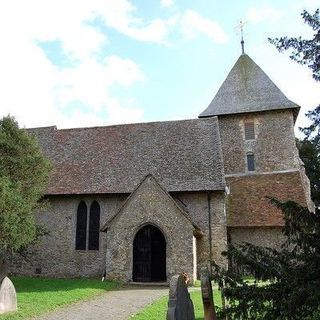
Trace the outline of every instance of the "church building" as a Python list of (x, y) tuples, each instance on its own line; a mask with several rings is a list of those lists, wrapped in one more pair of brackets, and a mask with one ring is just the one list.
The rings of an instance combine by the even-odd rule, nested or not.
[(11, 270), (18, 274), (54, 277), (101, 277), (105, 272), (106, 278), (128, 282), (167, 282), (176, 273), (186, 272), (192, 279), (196, 279), (200, 269), (211, 261), (225, 266), (228, 262), (220, 255), (231, 243), (250, 242), (256, 244), (278, 248), (283, 240), (281, 229), (283, 222), (282, 214), (266, 197), (275, 197), (281, 200), (293, 200), (310, 207), (309, 181), (305, 174), (295, 143), (294, 126), (300, 107), (288, 99), (252, 59), (242, 53), (210, 104), (196, 119), (69, 129), (58, 129), (54, 127), (36, 128), (28, 130), (37, 137), (44, 154), (52, 161), (53, 169), (46, 195), (49, 205), (45, 212), (37, 214), (38, 221), (46, 226), (49, 232), (34, 249), (35, 254), (29, 259), (16, 258)]

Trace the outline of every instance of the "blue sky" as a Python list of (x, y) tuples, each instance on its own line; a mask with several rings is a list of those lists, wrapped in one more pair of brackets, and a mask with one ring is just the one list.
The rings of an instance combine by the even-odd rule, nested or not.
[(25, 127), (55, 125), (59, 128), (78, 127), (137, 122), (194, 118), (205, 109), (241, 53), (240, 34), (236, 27), (240, 20), (247, 21), (244, 28), (245, 50), (291, 100), (302, 106), (297, 125), (305, 125), (304, 113), (319, 103), (320, 99), (319, 83), (315, 83), (306, 67), (300, 66), (289, 60), (288, 55), (278, 53), (266, 39), (285, 35), (311, 37), (310, 29), (302, 22), (300, 14), (304, 8), (311, 11), (320, 6), (319, 0), (243, 1), (187, 0), (50, 0), (13, 0), (0, 2), (0, 34), (2, 41), (0, 56), (0, 116), (10, 113)]

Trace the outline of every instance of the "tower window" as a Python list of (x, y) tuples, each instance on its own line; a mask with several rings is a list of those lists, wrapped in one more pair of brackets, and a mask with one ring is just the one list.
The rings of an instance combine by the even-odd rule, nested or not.
[(249, 153), (248, 155), (247, 153), (247, 170), (250, 171), (255, 171), (255, 160), (254, 155), (253, 153)]
[(255, 138), (255, 131), (254, 122), (247, 122), (244, 124), (245, 134), (245, 140), (254, 140)]

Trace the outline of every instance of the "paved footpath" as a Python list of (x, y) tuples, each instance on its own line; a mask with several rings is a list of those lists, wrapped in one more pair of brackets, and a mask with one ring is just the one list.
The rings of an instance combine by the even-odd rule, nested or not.
[(152, 302), (165, 295), (168, 295), (169, 291), (168, 287), (127, 287), (114, 291), (108, 292), (90, 300), (79, 302), (46, 314), (32, 319), (37, 320), (126, 320), (130, 318), (130, 316), (136, 313), (141, 309)]

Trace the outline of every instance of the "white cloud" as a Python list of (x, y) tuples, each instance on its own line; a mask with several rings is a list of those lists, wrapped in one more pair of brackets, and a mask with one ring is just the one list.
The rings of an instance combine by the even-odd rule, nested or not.
[[(88, 1), (82, 0), (73, 1), (14, 0), (0, 3), (0, 38), (2, 42), (0, 65), (0, 84), (1, 88), (0, 101), (0, 116), (11, 114), (15, 116), (21, 125), (29, 127), (58, 124), (58, 127), (105, 124), (111, 121), (124, 122), (142, 121), (143, 110), (135, 105), (134, 101), (130, 103), (114, 96), (112, 92), (113, 87), (124, 88), (132, 85), (138, 81), (144, 81), (144, 76), (140, 67), (134, 61), (116, 56), (104, 56), (101, 50), (103, 45), (109, 42), (107, 36), (98, 29), (93, 26), (94, 19), (105, 14), (99, 0)], [(59, 41), (67, 59), (74, 62), (72, 66), (56, 66), (39, 46), (39, 41), (43, 43), (50, 41)], [(114, 13), (119, 12), (118, 16), (126, 12), (127, 8), (131, 8), (129, 2), (117, 0), (105, 2), (113, 5)], [(159, 32), (158, 22), (155, 22), (147, 33), (150, 38), (152, 32)]]
[(156, 43), (165, 44), (167, 43), (167, 37), (169, 32), (169, 28), (168, 27), (171, 23), (170, 19), (166, 21), (159, 19), (154, 19), (150, 24), (146, 26), (141, 28), (129, 27), (128, 25), (124, 26), (121, 26), (120, 30), (128, 36), (129, 36), (134, 39), (141, 41), (148, 42), (152, 42)]
[(173, 6), (174, 2), (173, 0), (161, 0), (160, 3), (162, 7), (168, 7)]
[(58, 81), (59, 85), (54, 89), (57, 97), (59, 106), (62, 108), (78, 101), (91, 108), (96, 112), (100, 112), (105, 110), (110, 113), (116, 99), (111, 96), (109, 88), (113, 86), (119, 86), (126, 87), (131, 85), (137, 81), (143, 81), (144, 77), (139, 67), (133, 61), (115, 56), (108, 56), (102, 63), (98, 63), (93, 59), (85, 61), (75, 68), (71, 68), (65, 69), (60, 72)]
[[(138, 41), (162, 44), (167, 45), (171, 43), (168, 39), (171, 32), (175, 30), (178, 26), (181, 30), (181, 31), (188, 39), (192, 39), (199, 34), (203, 34), (215, 41), (219, 43), (225, 43), (227, 40), (227, 36), (220, 25), (214, 21), (203, 17), (195, 11), (191, 10), (187, 10), (181, 15), (177, 14), (167, 19), (161, 19), (157, 18), (147, 22), (140, 19), (135, 15), (136, 9), (133, 5), (126, 0), (118, 0), (116, 1), (109, 1), (102, 4), (98, 11), (106, 26), (111, 27), (124, 34)], [(161, 0), (161, 6), (171, 6), (174, 2), (171, 0)]]
[(181, 16), (181, 20), (180, 22), (181, 26), (181, 30), (185, 37), (189, 39), (193, 39), (197, 34), (203, 34), (205, 35), (214, 41), (218, 43), (226, 43), (228, 39), (227, 35), (224, 31), (222, 27), (216, 22), (212, 20), (203, 17), (198, 13), (192, 10), (188, 10)]
[(296, 12), (301, 13), (304, 9), (312, 13), (318, 8), (319, 8), (319, 0), (297, 0), (299, 1), (295, 1), (292, 3), (292, 7), (295, 13)]
[[(56, 124), (60, 127), (65, 126), (76, 126), (88, 124), (110, 123), (110, 121), (129, 122), (141, 121), (143, 112), (129, 96), (126, 100), (113, 94), (114, 87), (125, 91), (127, 87), (145, 79), (141, 67), (132, 60), (113, 55), (107, 54), (103, 50), (109, 42), (108, 36), (97, 26), (97, 21), (105, 27), (112, 28), (125, 35), (139, 41), (163, 44), (168, 44), (171, 33), (181, 27), (185, 36), (192, 38), (199, 34), (203, 34), (217, 42), (226, 42), (227, 36), (216, 22), (202, 17), (199, 13), (189, 10), (180, 15), (175, 15), (165, 19), (157, 18), (147, 21), (140, 18), (135, 7), (127, 0), (57, 0), (53, 1), (41, 0), (12, 0), (0, 2), (0, 36), (1, 42), (0, 71), (0, 84), (1, 88), (0, 101), (0, 116), (10, 113), (23, 125), (30, 127)], [(68, 63), (60, 64), (54, 60), (55, 51), (49, 58), (43, 49), (47, 42), (58, 42)], [(162, 5), (170, 5), (173, 1), (162, 1)]]
[[(98, 51), (107, 39), (105, 35), (98, 30), (93, 28), (88, 24), (95, 18), (94, 7), (82, 0), (76, 1), (64, 1), (60, 0), (52, 1), (30, 0), (26, 1), (20, 0), (12, 0), (11, 2), (0, 2), (0, 23), (3, 28), (1, 32), (8, 34), (7, 38), (11, 39), (33, 41), (51, 41), (58, 40), (62, 42), (69, 54), (73, 54), (77, 58), (82, 58)], [(10, 33), (6, 32), (10, 26)]]
[(282, 16), (281, 12), (277, 10), (270, 6), (266, 5), (258, 8), (254, 7), (249, 8), (248, 12), (247, 13), (246, 20), (247, 20), (254, 23), (259, 23), (265, 21), (273, 22), (277, 20)]
[(111, 27), (124, 34), (134, 39), (139, 41), (163, 44), (167, 44), (167, 38), (170, 31), (170, 27), (172, 26), (172, 19), (156, 19), (146, 22), (139, 18), (135, 15), (136, 9), (128, 0), (110, 0), (103, 2), (97, 2), (96, 11), (97, 15), (102, 18), (106, 26)]

